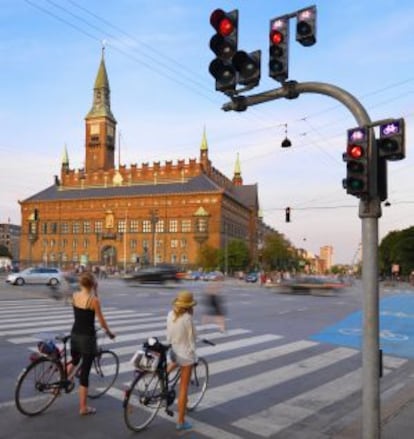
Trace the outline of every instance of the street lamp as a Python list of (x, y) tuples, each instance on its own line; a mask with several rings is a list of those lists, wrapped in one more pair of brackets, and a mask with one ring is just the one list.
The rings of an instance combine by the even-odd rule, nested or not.
[(151, 227), (152, 235), (152, 254), (153, 266), (157, 265), (156, 264), (156, 259), (155, 250), (156, 252), (155, 245), (155, 235), (156, 237), (155, 231), (156, 225), (159, 221), (158, 212), (156, 209), (151, 209), (150, 214)]

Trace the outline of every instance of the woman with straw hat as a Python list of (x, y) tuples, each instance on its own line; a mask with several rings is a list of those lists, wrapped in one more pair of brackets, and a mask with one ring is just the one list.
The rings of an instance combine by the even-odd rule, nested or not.
[(167, 341), (171, 344), (172, 350), (172, 362), (169, 366), (169, 372), (178, 366), (181, 368), (181, 375), (178, 399), (178, 422), (176, 426), (176, 430), (188, 430), (192, 428), (191, 423), (185, 421), (185, 414), (186, 410), (188, 389), (193, 365), (197, 360), (195, 343), (196, 335), (193, 319), (193, 308), (197, 303), (194, 299), (192, 293), (188, 291), (180, 291), (172, 302), (173, 308), (169, 313), (167, 319)]

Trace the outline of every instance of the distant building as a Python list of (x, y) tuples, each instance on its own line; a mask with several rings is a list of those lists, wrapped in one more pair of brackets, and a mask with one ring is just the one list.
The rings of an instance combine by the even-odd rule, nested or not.
[(323, 263), (322, 267), (323, 271), (327, 271), (331, 270), (333, 263), (333, 247), (329, 245), (326, 245), (320, 248), (320, 258)]
[(217, 248), (224, 248), (226, 241), (236, 238), (246, 240), (253, 260), (257, 259), (258, 240), (262, 239), (264, 227), (259, 215), (258, 184), (245, 185), (242, 180), (239, 156), (236, 160), (233, 178), (228, 178), (212, 165), (209, 155), (206, 133), (203, 133), (198, 159), (183, 160), (147, 163), (115, 166), (116, 121), (111, 111), (109, 82), (103, 55), (94, 84), (92, 108), (85, 118), (85, 169), (70, 169), (68, 152), (65, 147), (62, 161), (60, 175), (55, 177), (52, 185), (20, 202), (23, 232), (21, 242), (21, 260), (24, 265), (43, 263), (62, 266), (66, 268), (76, 265), (102, 265), (123, 268), (144, 264), (173, 263), (185, 268), (196, 265), (199, 252), (202, 246), (207, 245)]
[(19, 245), (20, 247), (21, 226), (9, 223), (0, 223), (0, 245), (7, 247), (8, 251), (12, 256), (12, 261), (19, 261), (20, 256), (20, 252)]

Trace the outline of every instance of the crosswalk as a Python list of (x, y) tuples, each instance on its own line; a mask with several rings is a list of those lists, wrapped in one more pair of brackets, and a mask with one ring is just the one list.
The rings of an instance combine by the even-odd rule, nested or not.
[[(249, 329), (238, 327), (232, 328), (223, 334), (212, 324), (196, 324), (199, 335), (216, 342), (215, 346), (199, 346), (198, 355), (208, 358), (210, 371), (210, 386), (200, 408), (191, 417), (196, 429), (203, 437), (232, 439), (241, 438), (268, 438), (283, 437), (283, 433), (307, 419), (353, 395), (361, 389), (361, 377), (360, 362), (355, 360), (360, 354), (358, 350), (347, 347), (330, 347), (311, 340), (300, 340), (290, 341), (280, 334), (255, 334)], [(1, 301), (0, 314), (0, 339), (32, 350), (39, 339), (69, 332), (73, 320), (72, 307), (47, 299)], [(115, 340), (105, 340), (105, 345), (114, 350), (120, 358), (120, 374), (115, 385), (109, 392), (110, 396), (122, 401), (125, 387), (130, 383), (133, 371), (130, 358), (148, 336), (164, 338), (166, 315), (107, 307), (104, 311), (106, 320), (117, 336)], [(207, 422), (209, 411), (232, 406), (238, 407), (234, 414), (228, 416), (230, 420), (224, 428), (217, 428), (213, 415), (211, 423)], [(388, 375), (400, 368), (407, 360), (395, 357), (384, 356), (384, 375)], [(159, 414), (167, 422), (175, 422), (163, 412)], [(239, 401), (250, 401), (243, 409), (239, 408)], [(278, 392), (284, 385), (289, 392)], [(348, 367), (338, 367), (346, 363)], [(273, 398), (268, 395), (271, 390)]]

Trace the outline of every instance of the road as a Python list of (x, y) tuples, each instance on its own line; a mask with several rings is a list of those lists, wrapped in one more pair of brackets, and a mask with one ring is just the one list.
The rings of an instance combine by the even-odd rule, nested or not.
[[(35, 437), (41, 439), (82, 437), (106, 439), (136, 437), (124, 426), (121, 403), (125, 388), (132, 379), (133, 373), (129, 360), (144, 338), (151, 335), (164, 336), (166, 315), (178, 288), (191, 288), (199, 302), (195, 316), (199, 334), (215, 341), (216, 346), (200, 346), (199, 353), (209, 360), (211, 374), (210, 387), (199, 409), (190, 416), (195, 430), (179, 435), (191, 438), (234, 439), (238, 438), (311, 439), (333, 438), (351, 420), (360, 408), (361, 372), (361, 353), (354, 318), (361, 310), (361, 290), (359, 284), (328, 297), (305, 295), (280, 294), (270, 289), (234, 281), (224, 283), (222, 289), (227, 311), (227, 330), (223, 335), (213, 324), (201, 325), (204, 282), (159, 286), (128, 286), (118, 279), (100, 281), (100, 296), (108, 322), (117, 336), (115, 341), (106, 341), (107, 345), (119, 353), (122, 371), (110, 394), (93, 403), (99, 412), (94, 417), (79, 418), (77, 392), (61, 396), (44, 415), (28, 419), (15, 410), (13, 398), (15, 381), (21, 369), (26, 365), (30, 349), (35, 347), (38, 333), (61, 333), (69, 330), (73, 319), (71, 307), (51, 298), (47, 288), (42, 286), (12, 287), (0, 282), (0, 344), (2, 372), (0, 379), (0, 438), (25, 439)], [(404, 309), (404, 313), (383, 310), (384, 316), (392, 313), (401, 319), (388, 323), (386, 335), (403, 334), (392, 341), (396, 351), (384, 352), (384, 376), (381, 380), (383, 395), (390, 395), (410, 379), (414, 369), (413, 357), (401, 357), (401, 344), (412, 341), (409, 329), (393, 328), (393, 324), (410, 321), (409, 316), (414, 314), (414, 304), (412, 310)], [(173, 427), (176, 419), (163, 415), (138, 437), (154, 439), (178, 437)], [(411, 299), (411, 289), (383, 288), (382, 295), (386, 303), (395, 296)], [(351, 343), (346, 337), (351, 327)]]

